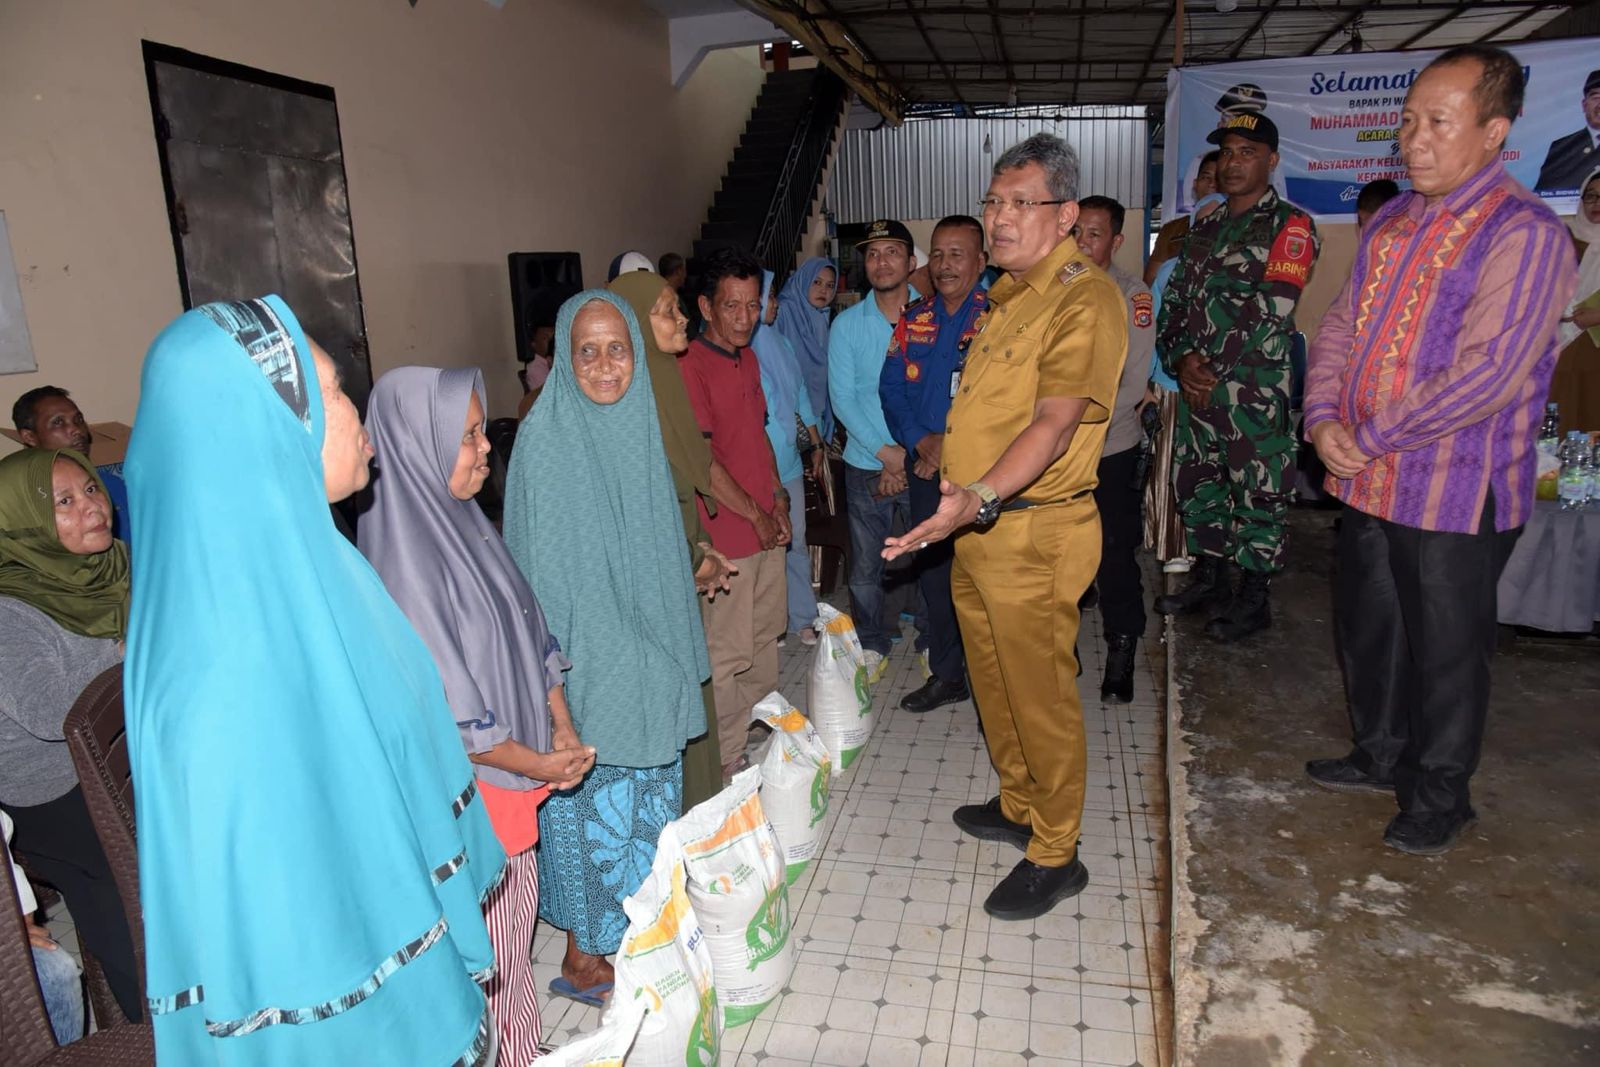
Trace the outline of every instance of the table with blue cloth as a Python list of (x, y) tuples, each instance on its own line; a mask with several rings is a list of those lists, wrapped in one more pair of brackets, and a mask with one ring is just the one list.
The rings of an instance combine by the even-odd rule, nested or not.
[(1537, 502), (1498, 584), (1498, 619), (1501, 624), (1528, 627), (1549, 632), (1588, 633), (1600, 618), (1600, 507), (1564, 511), (1557, 502), (1541, 500)]

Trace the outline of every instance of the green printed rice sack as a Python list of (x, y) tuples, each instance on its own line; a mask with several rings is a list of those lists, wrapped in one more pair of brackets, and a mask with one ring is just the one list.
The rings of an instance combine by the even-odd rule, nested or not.
[(754, 1019), (786, 986), (795, 962), (788, 887), (778, 839), (763, 810), (759, 793), (761, 769), (753, 766), (735, 777), (730, 787), (696, 807), (663, 831), (676, 833), (688, 874), (688, 895), (701, 924), (726, 1025), (736, 1026)]
[(773, 731), (755, 761), (761, 770), (760, 796), (763, 809), (776, 834), (783, 853), (788, 883), (793, 884), (816, 852), (828, 809), (832, 763), (826, 748), (810, 722), (778, 692), (773, 692), (756, 704), (751, 718), (770, 727)]
[(642, 1007), (644, 1013), (632, 1048), (625, 1058), (629, 1067), (717, 1067), (724, 1022), (713, 981), (713, 964), (699, 920), (689, 898), (683, 851), (670, 824), (662, 830), (652, 871), (638, 891), (623, 902), (630, 923), (614, 960), (614, 987), (602, 1020), (602, 1027), (626, 1028), (612, 1017)]
[(854, 762), (864, 750), (873, 728), (872, 697), (866, 674), (864, 653), (851, 618), (826, 604), (819, 604), (817, 623), (819, 635), (809, 680), (809, 711), (811, 722), (824, 744), (832, 762), (832, 773), (837, 775)]

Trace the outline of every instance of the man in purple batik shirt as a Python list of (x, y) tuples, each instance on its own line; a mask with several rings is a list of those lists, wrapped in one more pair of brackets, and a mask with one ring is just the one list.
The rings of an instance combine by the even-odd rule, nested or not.
[(1351, 278), (1322, 323), (1309, 357), (1305, 401), (1306, 432), (1329, 471), (1327, 490), (1347, 505), (1339, 533), (1335, 618), (1355, 746), (1347, 757), (1309, 761), (1306, 773), (1330, 790), (1394, 792), (1401, 810), (1385, 831), (1385, 843), (1409, 854), (1446, 852), (1474, 819), (1468, 784), (1478, 762), (1488, 703), (1491, 658), (1496, 642), (1496, 581), (1533, 506), (1536, 433), (1557, 355), (1556, 325), (1577, 284), (1570, 239), (1555, 215), (1505, 171), (1500, 159), (1506, 135), (1523, 104), (1521, 63), (1499, 48), (1466, 46), (1448, 51), (1428, 65), (1408, 91), (1398, 138), (1412, 189), (1384, 205), (1364, 229)]

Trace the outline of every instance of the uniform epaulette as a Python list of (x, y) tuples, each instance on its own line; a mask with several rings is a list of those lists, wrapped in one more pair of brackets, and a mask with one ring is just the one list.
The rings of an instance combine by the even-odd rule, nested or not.
[(1057, 275), (1058, 281), (1065, 285), (1073, 282), (1089, 272), (1089, 267), (1080, 261), (1072, 260), (1063, 266)]

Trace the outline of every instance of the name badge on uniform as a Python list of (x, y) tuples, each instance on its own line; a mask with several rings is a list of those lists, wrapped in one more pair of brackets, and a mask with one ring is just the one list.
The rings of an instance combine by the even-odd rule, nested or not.
[(953, 399), (957, 396), (961, 377), (961, 371), (959, 368), (951, 372), (950, 387), (950, 398)]

